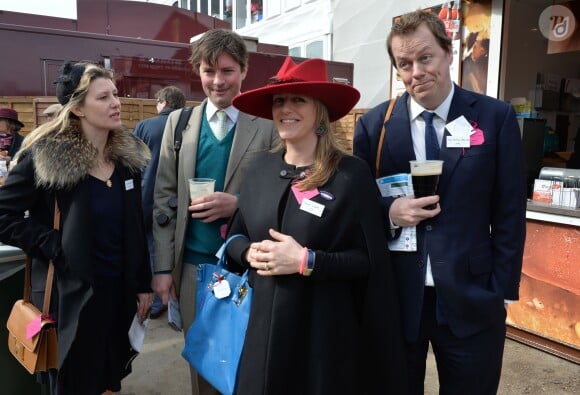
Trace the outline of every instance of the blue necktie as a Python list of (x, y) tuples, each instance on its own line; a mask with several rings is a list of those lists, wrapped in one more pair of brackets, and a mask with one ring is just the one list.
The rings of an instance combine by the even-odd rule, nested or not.
[(424, 111), (420, 114), (425, 121), (425, 140), (426, 160), (439, 160), (439, 155), (440, 149), (438, 140), (436, 132), (433, 123), (433, 119), (436, 113)]

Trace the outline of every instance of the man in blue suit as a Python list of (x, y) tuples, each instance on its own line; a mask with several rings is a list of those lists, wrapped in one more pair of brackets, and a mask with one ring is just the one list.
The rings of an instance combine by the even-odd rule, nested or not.
[[(499, 385), (505, 336), (505, 304), (517, 299), (525, 236), (526, 182), (520, 134), (513, 109), (509, 105), (492, 98), (467, 91), (452, 83), (449, 67), (452, 61), (452, 47), (443, 24), (434, 13), (417, 11), (403, 16), (394, 24), (387, 40), (388, 54), (407, 90), (397, 101), (389, 119), (385, 122), (389, 102), (381, 103), (358, 120), (354, 137), (354, 153), (368, 162), (374, 173), (381, 128), (385, 125), (386, 134), (383, 141), (377, 178), (398, 173), (409, 173), (409, 160), (440, 159), (444, 164), (437, 195), (420, 198), (404, 197), (382, 199), (386, 221), (390, 224), (392, 238), (398, 238), (402, 227), (417, 227), (417, 252), (391, 252), (397, 278), (408, 353), (408, 365), (411, 394), (423, 394), (427, 352), (430, 342), (435, 354), (441, 394), (495, 394)], [(448, 124), (456, 120), (457, 130)], [(432, 204), (437, 206), (431, 210), (425, 208)]]
[[(142, 177), (142, 200), (144, 217), (152, 270), (154, 266), (154, 254), (152, 228), (153, 197), (156, 175), (159, 162), (159, 157), (162, 138), (167, 119), (170, 113), (185, 106), (185, 96), (181, 90), (174, 86), (168, 86), (158, 91), (155, 95), (157, 102), (157, 116), (140, 121), (136, 126), (134, 130), (134, 134), (146, 143), (151, 152), (151, 160), (147, 167), (144, 169)], [(150, 317), (153, 319), (159, 318), (167, 308), (156, 294), (151, 308)]]

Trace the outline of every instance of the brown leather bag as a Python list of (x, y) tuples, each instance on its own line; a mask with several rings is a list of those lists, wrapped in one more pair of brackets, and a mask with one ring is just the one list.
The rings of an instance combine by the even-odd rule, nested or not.
[[(15, 302), (7, 322), (7, 328), (9, 332), (8, 341), (8, 347), (13, 356), (32, 374), (38, 372), (43, 372), (58, 366), (58, 349), (55, 322), (49, 319), (49, 310), (54, 271), (54, 262), (50, 260), (47, 277), (43, 307), (42, 313), (30, 302), (30, 282), (31, 260), (28, 255), (26, 260), (24, 294), (24, 298)], [(41, 315), (40, 331), (30, 338), (27, 338), (27, 326)], [(60, 213), (55, 199), (54, 229), (59, 229)]]

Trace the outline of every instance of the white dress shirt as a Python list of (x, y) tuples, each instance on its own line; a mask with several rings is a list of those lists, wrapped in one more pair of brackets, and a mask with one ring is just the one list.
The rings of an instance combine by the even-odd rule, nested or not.
[[(416, 160), (426, 160), (425, 137), (425, 122), (420, 115), (424, 111), (428, 111), (415, 101), (414, 101), (410, 95), (407, 105), (411, 126), (411, 133)], [(454, 91), (454, 85), (452, 84), (450, 92), (444, 101), (433, 111), (436, 115), (433, 119), (433, 123), (437, 136), (440, 147), (443, 147), (443, 138), (448, 115)], [(427, 264), (425, 282), (425, 286), (434, 286), (431, 265), (429, 256), (427, 256)]]
[[(218, 118), (216, 114), (219, 109), (208, 99), (205, 112), (209, 125), (216, 137), (219, 133)], [(230, 105), (230, 106), (222, 110), (227, 114), (227, 119), (226, 123), (228, 132), (234, 126), (237, 121), (239, 114), (239, 110), (234, 107), (235, 106)]]

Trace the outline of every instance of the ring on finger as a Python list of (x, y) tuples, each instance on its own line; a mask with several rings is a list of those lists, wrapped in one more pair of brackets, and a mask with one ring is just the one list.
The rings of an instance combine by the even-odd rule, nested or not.
[(270, 269), (269, 265), (266, 263), (264, 263), (264, 270), (269, 271)]

